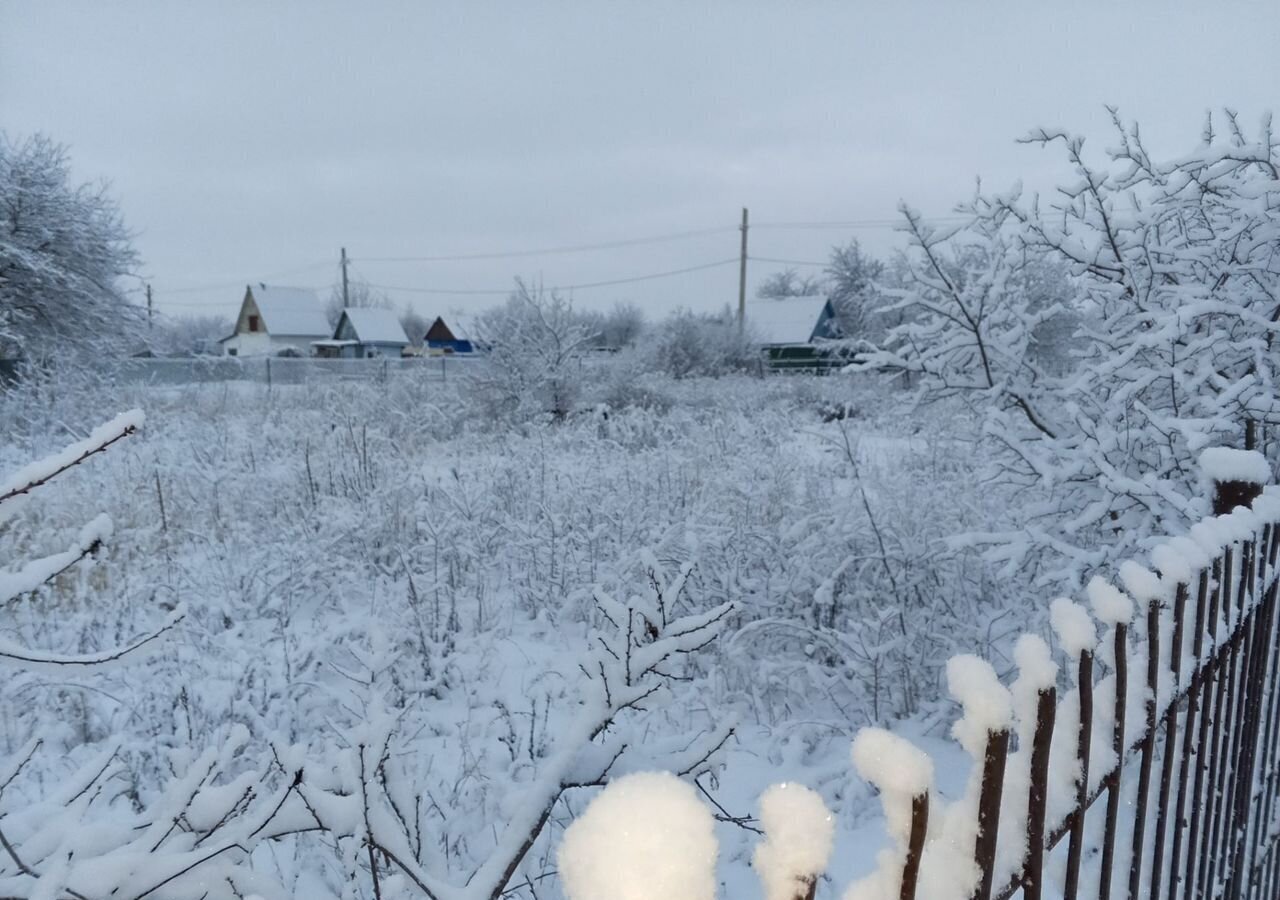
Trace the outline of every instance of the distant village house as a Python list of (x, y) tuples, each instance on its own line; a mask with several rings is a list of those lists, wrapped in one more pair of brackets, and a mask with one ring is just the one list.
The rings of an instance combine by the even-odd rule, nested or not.
[(300, 288), (267, 286), (260, 284), (247, 286), (233, 334), (219, 340), (224, 352), (229, 356), (311, 355), (313, 342), (330, 337), (330, 331), (323, 307), (313, 291)]
[(746, 303), (746, 328), (755, 345), (761, 347), (771, 368), (825, 368), (849, 362), (821, 345), (823, 340), (837, 340), (845, 337), (830, 299), (820, 296), (802, 296), (779, 299), (759, 299)]
[(432, 355), (461, 354), (468, 354), (473, 352), (473, 343), (449, 327), (441, 317), (436, 317), (426, 334), (423, 341), (426, 352)]
[(324, 358), (361, 358), (400, 357), (410, 342), (396, 314), (392, 309), (378, 308), (344, 308), (331, 338), (311, 342), (318, 356)]

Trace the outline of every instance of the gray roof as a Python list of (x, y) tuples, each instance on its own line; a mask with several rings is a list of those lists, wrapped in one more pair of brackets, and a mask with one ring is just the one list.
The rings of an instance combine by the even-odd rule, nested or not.
[(301, 288), (267, 286), (260, 283), (249, 288), (262, 318), (265, 329), (269, 334), (281, 336), (287, 335), (326, 338), (331, 336), (331, 330), (323, 308), (316, 294), (312, 290)]

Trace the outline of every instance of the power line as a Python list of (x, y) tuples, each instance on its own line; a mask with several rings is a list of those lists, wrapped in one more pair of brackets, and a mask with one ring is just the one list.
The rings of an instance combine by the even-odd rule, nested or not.
[[(752, 225), (756, 228), (824, 230), (854, 228), (897, 228), (904, 224), (901, 218), (893, 219), (877, 219), (837, 221), (789, 222), (768, 222)], [(949, 215), (928, 218), (920, 220), (925, 224), (952, 224), (968, 221), (969, 217), (960, 215)]]
[[(663, 278), (739, 263), (739, 258), (734, 258), (677, 269), (624, 278), (593, 282), (548, 286), (544, 289), (552, 291), (572, 291), (634, 283)], [(506, 295), (512, 293), (512, 288), (488, 289), (446, 289), (413, 287), (378, 284), (369, 284), (372, 288), (413, 293), (440, 295)]]
[(724, 226), (639, 238), (596, 243), (561, 246), (547, 248), (462, 254), (408, 257), (353, 257), (353, 261), (381, 263), (462, 261), (528, 257), (592, 251), (675, 241), (695, 237), (736, 231), (736, 226)]
[[(253, 283), (255, 279), (248, 279), (231, 282), (163, 289), (165, 294), (174, 294), (195, 293), (216, 290), (232, 289)], [(334, 264), (332, 260), (317, 262), (284, 270), (258, 276), (258, 282), (284, 276), (313, 270), (324, 267), (330, 267)]]
[[(204, 301), (176, 301), (164, 299), (157, 290), (157, 304), (166, 307), (179, 307), (186, 308), (209, 307), (221, 305), (226, 306), (234, 305), (238, 307), (242, 298), (238, 297), (208, 300)], [(320, 292), (325, 290), (330, 286), (294, 285), (294, 287)], [(243, 286), (243, 282), (239, 282), (238, 286)]]
[(824, 267), (831, 265), (831, 262), (822, 262), (799, 260), (774, 258), (754, 256), (749, 256), (750, 261), (790, 265)]

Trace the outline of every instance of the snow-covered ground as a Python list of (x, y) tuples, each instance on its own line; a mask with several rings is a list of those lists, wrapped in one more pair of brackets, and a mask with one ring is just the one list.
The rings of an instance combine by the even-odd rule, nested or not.
[[(409, 380), (316, 387), (213, 384), (158, 388), (99, 386), (3, 401), (18, 430), (0, 449), (0, 471), (9, 472), (126, 408), (141, 407), (148, 418), (141, 432), (46, 488), (0, 534), (0, 561), (65, 551), (59, 539), (102, 512), (114, 521), (114, 535), (101, 558), (10, 610), (5, 637), (42, 649), (90, 653), (154, 628), (181, 603), (190, 613), (176, 634), (142, 661), (79, 677), (20, 672), (4, 695), (0, 741), (11, 751), (36, 732), (47, 736), (47, 773), (111, 740), (121, 740), (140, 797), (154, 788), (173, 753), (216, 744), (242, 724), (260, 747), (271, 736), (317, 749), (334, 745), (379, 701), (398, 716), (399, 751), (424, 799), (430, 863), (461, 880), (490, 853), (521, 789), (540, 772), (576, 707), (600, 591), (621, 599), (693, 565), (680, 613), (732, 602), (736, 608), (719, 640), (685, 662), (669, 697), (626, 723), (661, 765), (664, 743), (736, 725), (735, 737), (698, 783), (726, 819), (757, 815), (757, 797), (772, 783), (796, 782), (816, 789), (836, 816), (835, 850), (819, 895), (830, 896), (871, 867), (887, 839), (873, 792), (853, 773), (848, 746), (859, 726), (892, 724), (932, 750), (943, 792), (962, 791), (969, 761), (945, 736), (956, 709), (945, 701), (943, 663), (953, 652), (976, 652), (1008, 671), (1008, 636), (1041, 613), (990, 587), (988, 569), (973, 555), (937, 552), (946, 535), (983, 526), (993, 501), (973, 482), (968, 419), (936, 407), (915, 412), (881, 386), (836, 376), (659, 380), (624, 389), (604, 378), (565, 424), (499, 426), (481, 420), (453, 386)], [(341, 861), (301, 841), (255, 859), (303, 897), (341, 892)], [(736, 823), (720, 822), (723, 896), (760, 896), (748, 865), (759, 836)], [(544, 886), (561, 834), (591, 794), (568, 792), (512, 884)]]

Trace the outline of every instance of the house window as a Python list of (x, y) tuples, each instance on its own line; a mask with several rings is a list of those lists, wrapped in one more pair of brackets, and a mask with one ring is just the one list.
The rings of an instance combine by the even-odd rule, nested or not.
[(259, 317), (256, 315), (250, 315), (248, 318), (248, 328), (249, 332), (259, 332)]
[(239, 351), (235, 348), (231, 348), (227, 351), (229, 356), (237, 356)]

